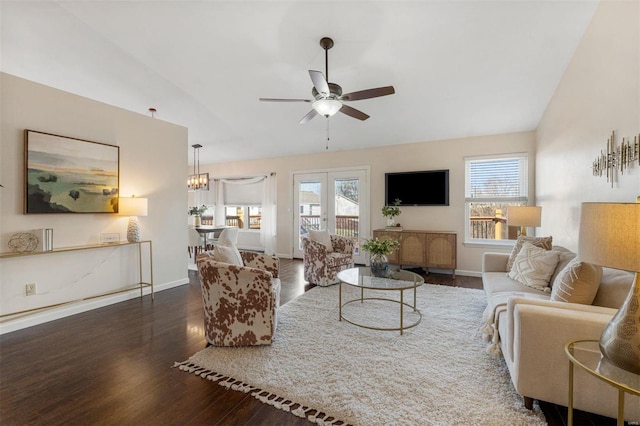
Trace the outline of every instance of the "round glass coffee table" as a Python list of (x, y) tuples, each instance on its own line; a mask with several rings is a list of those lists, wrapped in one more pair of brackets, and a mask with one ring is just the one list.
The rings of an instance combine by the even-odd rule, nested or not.
[[(339, 289), (339, 321), (343, 320), (357, 326), (374, 330), (399, 331), (402, 336), (404, 330), (417, 326), (422, 319), (422, 315), (416, 307), (416, 289), (425, 282), (423, 277), (413, 272), (400, 269), (390, 270), (385, 277), (374, 277), (369, 267), (358, 267), (344, 270), (338, 273), (336, 277), (340, 280)], [(385, 304), (394, 304), (399, 306), (399, 326), (379, 327), (361, 322), (352, 318), (348, 318), (343, 315), (343, 308), (349, 304), (358, 303), (365, 303), (369, 301), (381, 301)], [(343, 301), (343, 284), (360, 289), (360, 296), (355, 299)], [(383, 292), (399, 292), (399, 300), (378, 296)], [(416, 318), (407, 322), (404, 313), (405, 307), (409, 307)], [(407, 290), (413, 290), (413, 304), (405, 301), (404, 294)], [(377, 294), (365, 296), (365, 290), (377, 290)]]

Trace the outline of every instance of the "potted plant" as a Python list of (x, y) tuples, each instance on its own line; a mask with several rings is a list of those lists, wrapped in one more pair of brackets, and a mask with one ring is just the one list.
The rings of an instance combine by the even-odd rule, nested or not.
[(194, 206), (189, 208), (188, 213), (191, 217), (193, 214), (195, 223), (193, 224), (197, 227), (201, 226), (201, 215), (207, 210), (207, 206), (206, 205), (202, 205), (201, 207)]
[(388, 267), (388, 260), (387, 256), (399, 247), (399, 240), (388, 238), (384, 239), (374, 238), (375, 239), (366, 240), (362, 246), (363, 250), (367, 251), (371, 254), (370, 261), (371, 270), (373, 275), (379, 277), (383, 277), (387, 275)]
[(394, 226), (394, 222), (395, 222), (394, 218), (402, 213), (399, 207), (402, 201), (398, 198), (396, 198), (392, 205), (386, 205), (382, 207), (382, 214), (387, 220), (387, 226), (390, 227)]

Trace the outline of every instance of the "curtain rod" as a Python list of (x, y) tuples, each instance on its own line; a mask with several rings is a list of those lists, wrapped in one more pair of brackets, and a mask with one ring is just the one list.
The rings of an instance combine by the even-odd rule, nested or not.
[(254, 175), (234, 176), (220, 176), (213, 178), (209, 179), (211, 180), (218, 181), (222, 179), (229, 180), (238, 180), (254, 178), (259, 177), (265, 177), (274, 176), (277, 174), (274, 172), (271, 172), (267, 173), (259, 173)]

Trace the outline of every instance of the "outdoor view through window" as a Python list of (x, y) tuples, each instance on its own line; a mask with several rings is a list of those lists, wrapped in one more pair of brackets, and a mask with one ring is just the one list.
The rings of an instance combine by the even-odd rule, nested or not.
[(469, 158), (465, 160), (465, 191), (467, 220), (466, 241), (491, 240), (502, 240), (516, 238), (515, 231), (507, 225), (507, 211), (509, 206), (527, 205), (528, 186), (527, 181), (527, 156), (511, 156), (498, 158)]

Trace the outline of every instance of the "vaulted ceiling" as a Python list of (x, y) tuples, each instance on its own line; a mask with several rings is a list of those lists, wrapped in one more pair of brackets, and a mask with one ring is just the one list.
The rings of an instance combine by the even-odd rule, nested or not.
[(0, 1), (1, 37), (0, 66), (4, 72), (144, 114), (153, 106), (157, 117), (189, 128), (189, 145), (200, 143), (200, 163), (222, 162), (320, 152), (325, 150), (328, 120), (320, 116), (303, 125), (297, 123), (311, 108), (309, 103), (259, 103), (259, 97), (312, 99), (309, 70), (324, 70), (324, 52), (318, 41), (326, 35), (336, 41), (329, 53), (329, 80), (341, 85), (345, 93), (393, 84), (396, 94), (348, 103), (371, 116), (364, 122), (340, 113), (329, 119), (330, 150), (351, 149), (535, 129), (597, 7), (597, 0), (471, 1), (176, 1), (41, 1)]

